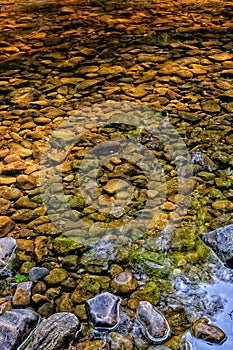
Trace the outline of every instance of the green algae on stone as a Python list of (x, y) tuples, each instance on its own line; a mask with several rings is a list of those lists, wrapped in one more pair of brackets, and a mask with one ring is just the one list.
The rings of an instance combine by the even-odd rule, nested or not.
[(129, 258), (130, 264), (133, 268), (147, 274), (148, 276), (155, 277), (161, 277), (168, 276), (170, 272), (170, 265), (169, 261), (165, 258), (163, 254), (160, 253), (147, 250), (144, 248), (138, 248), (140, 249), (133, 250), (130, 254)]
[(159, 303), (160, 299), (160, 292), (157, 283), (150, 281), (152, 282), (149, 282), (139, 289), (131, 294), (130, 298), (139, 301), (147, 301), (154, 305), (156, 305)]
[(72, 294), (71, 298), (72, 302), (76, 303), (78, 304), (86, 301), (94, 296), (99, 293), (100, 289), (100, 284), (98, 281), (90, 279), (87, 280), (85, 279), (81, 280), (79, 280), (79, 282), (76, 288)]
[(195, 249), (198, 255), (200, 260), (205, 261), (206, 261), (206, 260), (210, 253), (210, 249), (199, 239), (197, 241), (196, 240)]
[(54, 285), (59, 284), (65, 280), (67, 279), (68, 275), (66, 271), (62, 268), (54, 268), (54, 269), (50, 271), (49, 275), (47, 275), (44, 279), (48, 284), (49, 285)]
[(54, 240), (53, 244), (53, 248), (57, 254), (67, 254), (76, 250), (80, 249), (84, 247), (83, 243), (79, 241), (76, 239), (72, 239), (68, 237), (56, 237)]
[(191, 325), (191, 324), (188, 318), (188, 312), (181, 306), (173, 307), (169, 306), (164, 312), (164, 314), (171, 328), (171, 331), (173, 335), (178, 335), (185, 332)]
[(170, 246), (171, 248), (182, 251), (183, 250), (193, 250), (196, 240), (196, 227), (191, 225), (187, 225), (185, 226), (176, 228), (173, 232), (171, 241)]
[(29, 273), (32, 267), (33, 268), (35, 265), (35, 263), (30, 261), (25, 261), (22, 265), (20, 269), (20, 273), (23, 274), (29, 274)]
[(74, 196), (68, 200), (68, 202), (72, 209), (77, 209), (78, 211), (82, 211), (84, 209), (85, 205), (85, 201), (81, 195), (79, 196)]

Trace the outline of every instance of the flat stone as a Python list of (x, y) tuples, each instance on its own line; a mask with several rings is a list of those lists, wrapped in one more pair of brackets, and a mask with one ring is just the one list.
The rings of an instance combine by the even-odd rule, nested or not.
[(132, 87), (130, 88), (124, 88), (126, 95), (136, 98), (141, 98), (147, 95), (147, 91), (145, 89), (138, 87)]
[(56, 253), (61, 254), (67, 254), (71, 252), (73, 252), (84, 247), (83, 243), (75, 239), (74, 239), (67, 237), (56, 237), (53, 244), (53, 247)]
[(219, 101), (211, 100), (209, 101), (203, 101), (201, 105), (202, 105), (202, 107), (203, 111), (212, 113), (216, 113), (221, 111), (221, 108), (218, 102)]
[(78, 319), (74, 314), (66, 312), (60, 312), (62, 313), (57, 313), (44, 320), (34, 332), (32, 336), (32, 340), (30, 342), (25, 348), (24, 350), (54, 350), (61, 349), (71, 341), (80, 330), (80, 323)]
[(20, 157), (25, 158), (26, 158), (32, 155), (33, 151), (30, 149), (29, 149), (17, 144), (14, 144), (11, 148), (10, 150), (12, 154), (13, 153), (18, 154)]
[(229, 263), (232, 268), (232, 264), (231, 261), (233, 258), (233, 249), (232, 251), (233, 243), (233, 224), (232, 224), (217, 229), (210, 232), (202, 235), (200, 236), (204, 243), (208, 245), (217, 255), (223, 262), (225, 262)]
[(92, 79), (90, 80), (86, 80), (77, 85), (77, 89), (80, 90), (84, 90), (92, 87), (96, 85), (101, 81), (97, 79)]
[(22, 282), (18, 284), (12, 301), (14, 306), (26, 306), (30, 304), (32, 282), (28, 281), (29, 282)]
[(208, 319), (204, 318), (199, 318), (201, 319), (196, 320), (193, 325), (192, 328), (192, 333), (196, 338), (204, 340), (209, 342), (212, 343), (222, 344), (227, 338), (224, 332), (218, 327), (214, 325), (209, 323)]
[(223, 53), (215, 54), (208, 57), (215, 61), (224, 61), (231, 60), (233, 57), (233, 55), (227, 52), (221, 52)]
[(102, 330), (112, 330), (118, 325), (119, 321), (119, 310), (120, 298), (107, 292), (104, 292), (87, 301), (86, 304), (87, 312), (89, 316), (89, 320), (95, 329)]
[(1, 350), (13, 350), (17, 348), (20, 343), (26, 338), (32, 329), (36, 326), (39, 316), (38, 314), (31, 310), (27, 309), (14, 309), (7, 311), (2, 315), (0, 317), (0, 338)]
[(141, 301), (136, 311), (137, 318), (140, 323), (142, 327), (142, 330), (144, 334), (148, 340), (154, 343), (159, 343), (163, 342), (169, 338), (170, 334), (170, 328), (168, 323), (166, 319), (161, 312), (154, 308), (152, 304), (146, 301)]
[(232, 211), (233, 209), (233, 202), (229, 200), (218, 200), (214, 202), (213, 201), (212, 206), (213, 208), (218, 210), (225, 211)]
[(14, 256), (14, 253), (17, 246), (17, 243), (15, 239), (11, 237), (0, 238), (0, 275), (9, 265)]
[(1, 177), (0, 175), (0, 185), (10, 185), (15, 183), (16, 182), (16, 178), (11, 176), (6, 176), (2, 175)]
[(126, 72), (125, 68), (124, 68), (120, 66), (112, 66), (108, 67), (104, 67), (100, 68), (99, 72), (98, 70), (98, 75), (103, 76), (108, 75), (112, 75), (112, 76), (120, 74), (126, 73)]

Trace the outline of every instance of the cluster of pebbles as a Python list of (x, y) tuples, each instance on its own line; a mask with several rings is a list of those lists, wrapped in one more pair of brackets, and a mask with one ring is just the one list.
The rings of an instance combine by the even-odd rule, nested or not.
[[(3, 328), (11, 319), (17, 326), (13, 350), (44, 317), (46, 325), (56, 323), (55, 335), (64, 330), (64, 338), (48, 337), (43, 332), (43, 323), (26, 345), (26, 349), (47, 348), (54, 340), (53, 346), (74, 349), (146, 349), (155, 349), (153, 343), (166, 342), (155, 347), (160, 349), (189, 349), (193, 340), (183, 335), (193, 322), (192, 335), (213, 343), (225, 341), (224, 333), (205, 318), (190, 321), (189, 309), (170, 307), (165, 295), (174, 293), (171, 283), (172, 276), (187, 273), (191, 274), (194, 281), (209, 280), (212, 273), (201, 268), (210, 251), (196, 237), (233, 222), (232, 186), (233, 182), (233, 100), (232, 5), (230, 0), (220, 4), (215, 2), (159, 1), (109, 2), (93, 0), (87, 3), (67, 0), (65, 4), (59, 1), (9, 1), (1, 3), (0, 20), (0, 273), (0, 322)], [(90, 299), (113, 292), (116, 324), (107, 323), (109, 341), (90, 337), (90, 325), (99, 331)], [(178, 155), (171, 153), (168, 145), (175, 146), (177, 138), (172, 136), (171, 126), (179, 133), (190, 155), (190, 166), (180, 154), (183, 145), (177, 144)], [(75, 122), (86, 132), (74, 142), (70, 130), (59, 128), (65, 120)], [(41, 178), (41, 157), (54, 170), (50, 179), (50, 194), (44, 193), (48, 178)], [(133, 124), (135, 117), (153, 118), (153, 122), (143, 128)], [(160, 320), (164, 333), (156, 334), (157, 330), (150, 324), (154, 317)], [(155, 161), (156, 177), (149, 181), (147, 169)], [(47, 140), (53, 134), (53, 147), (45, 155)], [(218, 253), (219, 249), (207, 235), (204, 240)], [(220, 253), (221, 260), (232, 263), (232, 255)], [(72, 210), (73, 220), (64, 210), (64, 200)], [(62, 162), (61, 154), (67, 145), (73, 145)], [(129, 157), (136, 147), (143, 148), (133, 159)], [(127, 229), (116, 236), (116, 229), (127, 224)], [(185, 179), (184, 186), (179, 189), (179, 180), (182, 173)], [(171, 220), (174, 226), (172, 231), (165, 229)], [(186, 212), (180, 207), (189, 198)], [(154, 306), (161, 307), (166, 319)], [(101, 236), (103, 229), (108, 233), (108, 238)], [(82, 169), (89, 180), (79, 174)], [(83, 186), (86, 190), (85, 197), (81, 191)], [(43, 199), (47, 194), (47, 202), (44, 206)], [(112, 117), (116, 123), (108, 124)], [(180, 166), (180, 174), (177, 170), (177, 161)], [(102, 208), (96, 210), (93, 203)], [(122, 298), (120, 308), (118, 296)], [(100, 164), (97, 174), (95, 167)]]

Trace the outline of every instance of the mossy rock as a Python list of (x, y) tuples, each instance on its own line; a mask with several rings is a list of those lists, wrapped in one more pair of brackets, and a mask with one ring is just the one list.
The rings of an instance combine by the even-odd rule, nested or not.
[(185, 227), (180, 227), (174, 230), (172, 234), (172, 237), (170, 245), (171, 248), (181, 251), (186, 250), (184, 251), (189, 251), (194, 250), (195, 243), (197, 238), (196, 227), (192, 226), (183, 226)]
[(157, 283), (153, 282), (149, 282), (141, 288), (131, 294), (131, 299), (134, 299), (140, 301), (147, 301), (153, 304), (153, 305), (157, 305), (159, 303), (160, 299), (160, 292)]
[(198, 254), (200, 260), (205, 261), (206, 261), (206, 260), (210, 253), (210, 249), (199, 239), (198, 239), (195, 246), (196, 250), (196, 251)]
[(77, 209), (78, 211), (82, 211), (84, 209), (85, 205), (85, 201), (82, 196), (74, 196), (68, 200), (68, 202), (71, 208), (73, 209)]
[(78, 250), (84, 247), (83, 243), (75, 239), (72, 239), (68, 237), (59, 237), (55, 238), (53, 243), (53, 247), (56, 253), (61, 254), (68, 254), (76, 250)]
[(129, 260), (132, 267), (133, 268), (147, 274), (148, 276), (153, 277), (164, 277), (168, 276), (171, 270), (170, 262), (164, 257), (164, 254), (147, 250), (143, 248), (139, 248), (130, 252)]

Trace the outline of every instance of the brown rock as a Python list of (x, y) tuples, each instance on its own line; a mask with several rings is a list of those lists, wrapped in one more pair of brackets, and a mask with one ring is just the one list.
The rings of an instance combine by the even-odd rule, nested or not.
[(202, 107), (203, 111), (213, 113), (220, 112), (221, 110), (221, 106), (220, 108), (219, 101), (217, 100), (211, 100), (209, 101), (203, 101), (201, 105), (202, 105)]
[(7, 164), (19, 161), (21, 161), (21, 157), (17, 154), (9, 154), (11, 155), (7, 155), (4, 159), (4, 160)]
[(27, 168), (25, 164), (23, 163), (25, 162), (19, 161), (15, 161), (17, 162), (13, 162), (6, 165), (2, 168), (2, 173), (4, 174), (5, 172), (5, 174), (23, 171), (24, 170)]
[(23, 251), (26, 252), (33, 252), (34, 248), (34, 245), (32, 240), (24, 239), (19, 239), (15, 240), (17, 241), (17, 250)]
[(233, 210), (233, 205), (232, 201), (228, 200), (218, 200), (214, 202), (213, 201), (212, 206), (213, 208), (219, 210), (225, 211), (229, 211)]
[(0, 198), (0, 213), (1, 215), (5, 215), (10, 207), (11, 207), (11, 202), (9, 200), (2, 198)]
[(29, 190), (35, 188), (37, 183), (36, 178), (32, 175), (19, 175), (16, 179), (17, 184), (19, 188), (25, 190)]
[(192, 334), (197, 338), (213, 343), (221, 344), (222, 343), (226, 340), (226, 336), (224, 332), (218, 327), (214, 325), (209, 323), (208, 319), (204, 318), (200, 318), (194, 322), (192, 329)]
[(9, 149), (4, 149), (0, 150), (0, 159), (4, 158), (9, 155)]
[(233, 57), (233, 55), (227, 52), (221, 52), (223, 53), (215, 54), (208, 57), (215, 61), (224, 61), (231, 60)]
[(8, 299), (4, 298), (0, 298), (0, 315), (7, 311), (8, 310), (12, 309), (11, 308), (11, 301)]
[(3, 176), (5, 175), (1, 176), (0, 177), (0, 185), (10, 185), (15, 183), (16, 182), (16, 178), (15, 177)]
[(3, 237), (8, 233), (14, 228), (15, 224), (8, 216), (0, 216), (0, 237)]
[(111, 282), (111, 288), (116, 291), (120, 293), (128, 293), (134, 291), (138, 286), (138, 281), (134, 278), (133, 274), (129, 271), (123, 271), (114, 276), (113, 280)]
[(32, 286), (32, 282), (22, 282), (17, 285), (17, 286), (15, 294), (14, 294), (12, 302), (13, 302), (13, 305), (18, 306), (26, 306), (30, 304), (31, 290)]

